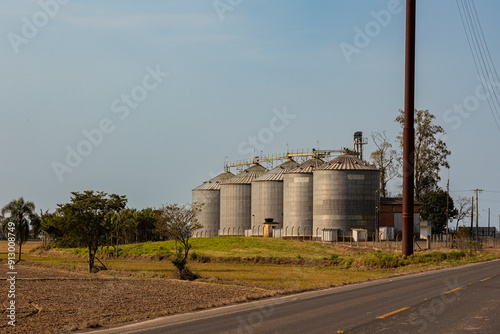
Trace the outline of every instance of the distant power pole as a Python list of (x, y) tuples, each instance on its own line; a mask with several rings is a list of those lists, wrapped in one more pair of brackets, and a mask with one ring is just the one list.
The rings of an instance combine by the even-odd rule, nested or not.
[(475, 191), (476, 201), (476, 209), (475, 207), (476, 215), (476, 248), (477, 248), (479, 243), (478, 222), (478, 193), (484, 191), (481, 189), (476, 189), (472, 191)]
[(473, 233), (474, 212), (474, 196), (472, 196), (472, 200), (471, 213), (471, 223), (470, 234), (471, 242), (474, 234)]
[(488, 208), (488, 236), (491, 236), (490, 231), (490, 208)]
[(446, 248), (448, 245), (449, 225), (449, 176), (448, 178), (447, 185), (447, 189), (446, 214)]

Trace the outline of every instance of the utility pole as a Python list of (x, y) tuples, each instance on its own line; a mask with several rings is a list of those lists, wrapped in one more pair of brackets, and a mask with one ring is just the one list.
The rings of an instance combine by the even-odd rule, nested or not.
[(447, 185), (447, 189), (446, 214), (446, 248), (448, 245), (449, 227), (449, 175), (448, 177)]
[(472, 243), (472, 238), (474, 235), (474, 196), (472, 196), (472, 205), (470, 209), (470, 239)]
[(415, 80), (415, 45), (416, 11), (416, 0), (406, 0), (406, 34), (405, 57), (405, 90), (404, 113), (403, 142), (403, 194), (402, 221), (403, 225), (402, 252), (402, 256), (409, 256), (413, 254), (414, 197), (414, 153), (415, 149), (414, 110)]
[(490, 234), (490, 208), (488, 208), (488, 236), (492, 236)]
[(379, 241), (380, 227), (380, 190), (376, 190), (376, 232), (375, 241)]
[(472, 191), (475, 191), (476, 201), (476, 248), (478, 248), (479, 241), (478, 224), (478, 193), (484, 191), (481, 189), (476, 189)]
[(472, 243), (473, 234), (474, 236), (473, 231), (474, 214), (474, 196), (472, 196), (472, 200), (471, 213), (471, 219), (470, 236), (471, 241)]

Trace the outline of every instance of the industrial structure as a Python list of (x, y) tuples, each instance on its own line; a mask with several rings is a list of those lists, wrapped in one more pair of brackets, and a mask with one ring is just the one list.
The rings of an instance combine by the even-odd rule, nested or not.
[(262, 225), (267, 218), (271, 222), (277, 223), (281, 227), (283, 223), (284, 207), (283, 208), (284, 193), (284, 186), (283, 181), (285, 173), (298, 165), (294, 160), (288, 159), (287, 161), (254, 179), (251, 185), (251, 218), (252, 216), (251, 231), (252, 235), (260, 235), (263, 230)]
[(234, 177), (234, 174), (227, 172), (223, 172), (210, 180), (203, 183), (203, 184), (192, 190), (192, 202), (204, 203), (202, 209), (196, 218), (202, 223), (203, 228), (197, 231), (201, 237), (213, 237), (218, 236), (218, 232), (220, 225), (220, 183), (227, 180), (232, 177)]
[(285, 174), (284, 183), (284, 223), (283, 227), (285, 236), (311, 236), (313, 228), (313, 171), (326, 162), (316, 157), (313, 157)]
[[(197, 218), (204, 228), (195, 232), (195, 237), (240, 235), (252, 236), (295, 237), (307, 237), (313, 239), (335, 239), (339, 236), (355, 238), (367, 234), (373, 235), (376, 228), (376, 206), (380, 180), (380, 171), (362, 159), (362, 148), (367, 143), (361, 132), (356, 132), (354, 136), (354, 150), (345, 148), (341, 150), (315, 150), (260, 156), (247, 160), (228, 163), (224, 166), (225, 172), (193, 189), (193, 202), (205, 203)], [(231, 168), (243, 168), (248, 167), (235, 175), (230, 172)], [(274, 163), (280, 163), (272, 169)], [(265, 163), (269, 170), (264, 167)]]
[(370, 233), (375, 232), (376, 212), (376, 193), (380, 186), (380, 174), (379, 170), (353, 155), (344, 154), (317, 168), (313, 173), (313, 214), (314, 228), (319, 230), (328, 229), (335, 229), (341, 231), (349, 231), (354, 228), (365, 229)]
[(237, 175), (221, 183), (220, 188), (220, 223), (219, 230), (221, 235), (244, 235), (246, 230), (251, 229), (251, 185), (252, 181), (268, 170), (257, 163)]

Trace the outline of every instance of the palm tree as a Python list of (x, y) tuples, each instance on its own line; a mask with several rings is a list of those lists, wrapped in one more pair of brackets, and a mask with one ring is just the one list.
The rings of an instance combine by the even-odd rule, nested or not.
[[(3, 207), (0, 214), (3, 216), (1, 230), (7, 237), (8, 233), (14, 233), (15, 235), (18, 246), (18, 262), (21, 261), (21, 253), (22, 245), (29, 237), (29, 227), (30, 223), (37, 225), (40, 220), (39, 216), (35, 212), (35, 204), (30, 201), (24, 201), (23, 197), (18, 198), (20, 199), (13, 200)], [(13, 222), (15, 227), (9, 226), (9, 222)], [(5, 214), (9, 214), (8, 218)]]

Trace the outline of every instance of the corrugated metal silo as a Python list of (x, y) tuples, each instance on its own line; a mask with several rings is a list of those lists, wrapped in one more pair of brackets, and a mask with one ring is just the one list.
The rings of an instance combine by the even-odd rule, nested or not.
[(220, 204), (220, 235), (244, 235), (245, 231), (251, 228), (251, 182), (256, 178), (267, 171), (265, 168), (258, 164), (255, 164), (237, 175), (221, 183), (220, 194), (221, 203)]
[(349, 237), (352, 228), (368, 229), (370, 236), (375, 232), (376, 212), (376, 193), (380, 185), (380, 171), (357, 157), (347, 154), (343, 154), (313, 171), (313, 182), (314, 186), (313, 203), (314, 220), (313, 227), (321, 235), (322, 229), (338, 229)]
[(198, 202), (204, 204), (201, 211), (197, 216), (198, 221), (204, 226), (201, 229), (194, 231), (194, 237), (211, 237), (218, 236), (218, 232), (220, 225), (220, 183), (234, 176), (234, 174), (227, 172), (223, 172), (210, 180), (203, 183), (203, 184), (192, 190), (192, 202)]
[(320, 159), (316, 158), (312, 158), (292, 169), (284, 174), (284, 178), (283, 221), (283, 236), (296, 236), (311, 235), (313, 224), (313, 171), (325, 163)]
[(279, 223), (281, 227), (283, 220), (283, 183), (284, 173), (297, 166), (298, 164), (294, 161), (290, 159), (255, 179), (252, 183), (251, 190), (251, 207), (252, 219), (251, 226), (253, 235), (262, 235), (264, 226), (263, 224), (266, 218), (272, 218), (275, 223)]

